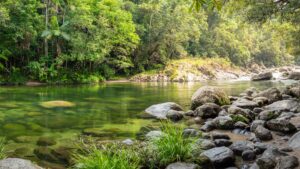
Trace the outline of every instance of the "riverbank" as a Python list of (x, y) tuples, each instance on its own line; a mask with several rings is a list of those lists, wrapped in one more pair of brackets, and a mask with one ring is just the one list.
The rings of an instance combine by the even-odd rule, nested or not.
[(142, 82), (197, 82), (213, 80), (255, 80), (254, 76), (267, 72), (267, 77), (263, 77), (259, 76), (257, 80), (267, 80), (276, 79), (278, 80), (286, 78), (291, 74), (300, 70), (299, 66), (287, 66), (272, 68), (268, 68), (254, 64), (246, 68), (233, 65), (230, 61), (222, 58), (209, 58), (205, 59), (193, 58), (186, 58), (184, 59), (174, 60), (167, 63), (165, 67), (161, 70), (155, 70), (141, 73), (134, 76), (130, 78), (131, 81)]

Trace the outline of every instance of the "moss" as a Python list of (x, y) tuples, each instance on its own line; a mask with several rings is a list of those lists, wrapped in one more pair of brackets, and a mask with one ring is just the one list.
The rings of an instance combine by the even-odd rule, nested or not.
[(240, 121), (241, 122), (247, 123), (248, 124), (250, 120), (242, 115), (238, 114), (236, 115), (230, 115), (230, 116), (233, 120), (235, 123)]

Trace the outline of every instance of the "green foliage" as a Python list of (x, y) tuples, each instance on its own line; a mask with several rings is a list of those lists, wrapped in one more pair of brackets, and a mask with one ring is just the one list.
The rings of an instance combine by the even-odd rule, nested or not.
[(195, 138), (190, 137), (186, 138), (183, 135), (183, 126), (179, 126), (171, 124), (171, 122), (164, 122), (166, 123), (162, 123), (162, 132), (164, 133), (161, 137), (154, 139), (150, 140), (150, 149), (152, 149), (152, 152), (155, 160), (153, 161), (157, 164), (153, 164), (151, 165), (165, 166), (173, 162), (190, 160), (192, 157), (193, 145), (195, 142)]
[(76, 165), (73, 167), (76, 169), (138, 169), (139, 167), (139, 158), (138, 153), (129, 148), (120, 148), (120, 145), (108, 145), (110, 146), (105, 146), (100, 149), (99, 149), (95, 146), (91, 146), (87, 149), (83, 150), (85, 153), (81, 154), (77, 154), (75, 155), (75, 159)]
[(276, 66), (297, 63), (300, 59), (300, 33), (300, 17), (299, 12), (300, 4), (298, 0), (289, 0), (287, 4), (282, 1), (274, 1), (270, 0), (263, 4), (258, 0), (251, 1), (195, 0), (108, 0), (74, 0), (70, 1), (60, 0), (1, 0), (0, 5), (0, 72), (2, 77), (8, 81), (34, 80), (51, 83), (94, 82), (98, 81), (95, 76), (109, 79), (115, 76), (126, 76), (155, 69), (163, 69), (169, 61), (180, 58), (193, 57), (210, 58), (215, 57), (228, 59), (235, 65), (246, 67), (256, 63), (268, 66)]
[(247, 124), (249, 123), (249, 119), (247, 118), (242, 115), (238, 114), (234, 115), (230, 115), (230, 116), (233, 120), (235, 122), (243, 122)]

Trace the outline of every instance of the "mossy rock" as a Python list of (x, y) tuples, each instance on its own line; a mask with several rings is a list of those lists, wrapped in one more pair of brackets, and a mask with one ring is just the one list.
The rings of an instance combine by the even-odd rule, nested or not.
[(115, 135), (114, 132), (109, 131), (105, 131), (101, 128), (86, 128), (88, 129), (84, 129), (82, 133), (85, 135), (97, 137), (110, 137), (114, 135)]
[(193, 94), (191, 101), (192, 99), (192, 102), (191, 109), (194, 110), (198, 107), (206, 103), (213, 103), (217, 104), (221, 106), (230, 104), (230, 100), (227, 94), (220, 89), (215, 87), (209, 86), (204, 86), (200, 88)]
[(73, 107), (77, 104), (68, 101), (58, 100), (54, 100), (56, 101), (51, 101), (41, 102), (40, 105), (41, 106), (45, 108), (56, 108), (58, 107), (65, 108)]
[(242, 115), (241, 114), (238, 114), (234, 115), (230, 115), (230, 116), (236, 124), (236, 122), (243, 122), (247, 124), (251, 121), (250, 120)]

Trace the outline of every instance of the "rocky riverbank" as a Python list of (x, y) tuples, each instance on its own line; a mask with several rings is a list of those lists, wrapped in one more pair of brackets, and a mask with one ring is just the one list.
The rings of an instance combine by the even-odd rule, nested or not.
[(255, 81), (264, 80), (272, 80), (293, 79), (300, 80), (300, 67), (296, 66), (287, 66), (272, 68), (268, 68), (254, 64), (245, 68), (239, 67), (233, 65), (228, 61), (224, 59), (216, 58), (211, 58), (209, 59), (184, 59), (176, 60), (172, 61), (166, 65), (164, 69), (160, 70), (142, 73), (136, 75), (129, 79), (132, 81), (143, 82), (195, 82), (211, 80), (251, 80)]
[[(169, 119), (174, 122), (187, 121), (193, 127), (188, 127), (183, 134), (186, 135), (195, 136), (201, 132), (204, 137), (199, 139), (199, 143), (204, 151), (199, 155), (209, 158), (213, 168), (224, 168), (229, 167), (233, 168), (254, 169), (291, 169), (299, 167), (300, 147), (300, 104), (299, 100), (300, 94), (300, 84), (296, 83), (287, 87), (281, 91), (276, 88), (272, 88), (262, 91), (252, 88), (246, 90), (238, 96), (228, 96), (220, 90), (214, 87), (201, 87), (193, 96), (191, 102), (191, 110), (184, 112), (182, 108), (178, 104), (170, 102), (154, 105), (146, 109), (146, 113), (155, 118), (160, 119)], [(171, 164), (175, 169), (182, 165), (187, 166), (187, 164), (177, 164)], [(237, 139), (234, 135), (239, 135), (243, 137)], [(188, 164), (192, 166), (197, 164)]]

